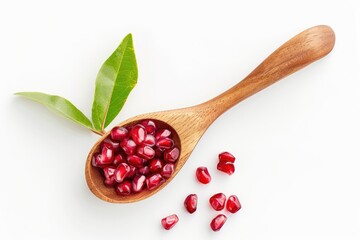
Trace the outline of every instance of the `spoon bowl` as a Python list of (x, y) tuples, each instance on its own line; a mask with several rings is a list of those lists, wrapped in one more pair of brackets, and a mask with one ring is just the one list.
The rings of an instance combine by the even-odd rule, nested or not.
[(333, 49), (335, 42), (335, 35), (333, 31), (329, 26), (324, 25), (320, 25), (308, 29), (300, 33), (292, 38), (276, 50), (268, 57), (243, 80), (225, 92), (214, 98), (201, 104), (194, 106), (180, 109), (149, 113), (136, 116), (126, 120), (117, 126), (127, 126), (132, 125), (147, 119), (151, 119), (161, 128), (169, 128), (174, 134), (174, 139), (175, 145), (179, 146), (180, 151), (180, 155), (175, 167), (174, 174), (161, 185), (155, 189), (151, 190), (145, 190), (139, 193), (123, 196), (117, 195), (113, 188), (106, 187), (103, 182), (103, 177), (98, 169), (92, 166), (91, 161), (93, 154), (98, 151), (101, 143), (111, 132), (104, 134), (95, 144), (89, 153), (86, 163), (85, 170), (86, 180), (89, 188), (96, 196), (105, 201), (113, 203), (129, 203), (139, 201), (149, 197), (164, 188), (177, 174), (188, 159), (199, 140), (207, 129), (220, 115), (233, 106), (250, 96), (276, 82), (282, 78), (295, 72), (328, 54)]

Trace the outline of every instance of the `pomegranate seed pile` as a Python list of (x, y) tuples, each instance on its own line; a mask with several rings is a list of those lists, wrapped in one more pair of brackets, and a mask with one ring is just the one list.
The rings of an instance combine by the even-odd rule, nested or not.
[[(225, 193), (217, 193), (210, 197), (209, 202), (212, 208), (216, 211), (221, 211), (225, 209), (228, 212), (233, 214), (241, 209), (241, 205), (239, 200), (236, 195), (231, 195), (227, 199)], [(217, 165), (217, 169), (231, 176), (235, 171), (235, 165), (234, 167), (235, 157), (231, 153), (227, 152), (221, 152), (218, 157), (219, 161)], [(184, 202), (184, 206), (188, 213), (193, 214), (197, 210), (198, 198), (197, 194), (190, 194), (185, 198)], [(211, 182), (211, 176), (207, 168), (202, 166), (196, 169), (196, 177), (199, 182), (203, 184), (207, 184)], [(227, 220), (226, 214), (219, 214), (211, 220), (210, 226), (213, 231), (219, 231), (223, 226)], [(175, 226), (179, 219), (175, 213), (171, 215), (166, 217), (161, 220), (161, 223), (164, 229), (168, 230)]]
[(141, 123), (126, 127), (114, 127), (108, 137), (104, 139), (100, 146), (100, 151), (92, 156), (92, 165), (100, 169), (104, 177), (104, 184), (109, 187), (114, 187), (117, 194), (122, 195), (127, 195), (140, 192), (145, 189), (152, 190), (160, 186), (166, 179), (170, 178), (174, 171), (180, 153), (179, 146), (175, 146), (173, 138), (173, 132), (168, 129), (158, 129), (154, 121), (150, 120), (144, 120)]

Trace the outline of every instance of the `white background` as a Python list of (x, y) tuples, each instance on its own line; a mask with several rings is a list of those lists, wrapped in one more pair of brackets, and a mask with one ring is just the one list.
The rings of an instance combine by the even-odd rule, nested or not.
[[(359, 239), (360, 235), (360, 111), (359, 46), (360, 10), (354, 1), (154, 1), (39, 1), (12, 0), (0, 2), (0, 108), (1, 112), (0, 239), (260, 239)], [(42, 106), (11, 94), (18, 91), (41, 91), (66, 97), (87, 115), (91, 115), (95, 76), (101, 65), (128, 32), (132, 32), (139, 68), (138, 83), (121, 112), (112, 125), (140, 113), (184, 107), (200, 103), (213, 97), (240, 81), (268, 55), (289, 38), (307, 28), (319, 24), (329, 24), (337, 34), (336, 45), (332, 53), (323, 59), (248, 99), (225, 113), (208, 129), (185, 166), (173, 181), (154, 197), (134, 204), (116, 205), (103, 202), (92, 195), (88, 189), (84, 177), (84, 163), (89, 150), (98, 138), (95, 134), (55, 115)], [(240, 212), (230, 216), (220, 232), (215, 233), (210, 230), (209, 223), (216, 214), (208, 205), (208, 198), (219, 191), (238, 195), (243, 206)], [(236, 155), (236, 173), (230, 177), (216, 171), (216, 155), (225, 149)], [(213, 178), (211, 184), (205, 186), (197, 183), (194, 176), (195, 170), (200, 165), (208, 166)], [(191, 216), (183, 210), (183, 199), (190, 193), (197, 193), (199, 197), (198, 211)], [(176, 212), (181, 220), (171, 231), (164, 231), (160, 225), (160, 218)]]

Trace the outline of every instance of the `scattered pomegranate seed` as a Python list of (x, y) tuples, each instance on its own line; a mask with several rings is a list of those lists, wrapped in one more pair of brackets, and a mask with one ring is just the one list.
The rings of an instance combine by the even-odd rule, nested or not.
[(229, 175), (231, 175), (235, 172), (235, 168), (233, 163), (226, 163), (220, 162), (217, 164), (217, 168), (218, 170), (223, 172)]
[(173, 147), (175, 148), (169, 149), (164, 151), (164, 155), (163, 156), (165, 161), (170, 162), (174, 163), (173, 162), (177, 161), (178, 158), (180, 153), (179, 149), (177, 147)]
[(121, 183), (117, 184), (116, 188), (115, 189), (117, 193), (117, 194), (122, 195), (127, 195), (131, 194), (132, 190), (131, 189), (131, 181), (127, 180), (126, 180)]
[(164, 229), (168, 230), (175, 226), (175, 225), (179, 220), (178, 216), (175, 214), (168, 216), (162, 219), (161, 222), (162, 225)]
[(220, 214), (218, 215), (211, 221), (210, 226), (213, 231), (219, 231), (222, 227), (226, 221), (227, 219), (227, 218), (224, 214)]
[(147, 133), (145, 127), (139, 124), (138, 124), (131, 128), (130, 135), (134, 142), (138, 145), (145, 141), (145, 140)]
[(141, 122), (141, 126), (142, 124), (145, 128), (147, 132), (148, 133), (150, 134), (154, 134), (156, 130), (156, 125), (154, 121), (150, 120), (145, 120)]
[(91, 163), (92, 161), (92, 166), (97, 167), (101, 167), (101, 155), (100, 153), (96, 153), (92, 156), (92, 160)]
[(120, 163), (122, 164), (119, 164), (115, 171), (114, 175), (115, 177), (115, 181), (119, 183), (123, 182), (123, 181), (127, 176), (130, 171), (130, 169), (129, 165), (125, 163)]
[(204, 184), (208, 184), (211, 180), (211, 177), (209, 173), (207, 168), (205, 167), (198, 167), (196, 171), (196, 176), (199, 182)]
[(152, 173), (157, 173), (161, 172), (162, 169), (164, 165), (163, 161), (158, 158), (153, 158), (155, 159), (150, 160), (148, 164), (149, 168)]
[(197, 203), (198, 199), (196, 194), (191, 194), (187, 196), (184, 202), (184, 205), (187, 211), (191, 214), (195, 212), (197, 208)]
[(142, 158), (136, 155), (129, 155), (127, 158), (127, 163), (137, 168), (141, 168), (144, 167), (145, 163), (145, 160)]
[(156, 146), (161, 149), (169, 149), (173, 147), (174, 145), (174, 141), (171, 139), (167, 137), (163, 137), (165, 138), (161, 138), (156, 142)]
[(156, 140), (154, 136), (155, 135), (149, 134), (147, 134), (143, 143), (144, 145), (152, 147), (155, 146), (156, 142)]
[(143, 175), (137, 175), (133, 178), (132, 183), (132, 191), (135, 192), (139, 192), (143, 189), (145, 185), (146, 177)]
[(226, 201), (226, 196), (222, 193), (218, 193), (209, 198), (209, 202), (214, 210), (219, 211), (224, 209)]
[(174, 172), (175, 167), (173, 163), (168, 163), (164, 165), (161, 171), (161, 175), (166, 179), (170, 178), (171, 176)]
[(133, 140), (129, 139), (125, 139), (121, 141), (120, 144), (121, 147), (127, 155), (132, 155), (134, 152), (136, 148), (136, 144)]
[(137, 148), (137, 154), (138, 156), (148, 160), (154, 158), (155, 154), (155, 153), (154, 149), (149, 146), (141, 146)]
[(161, 175), (161, 174), (157, 173), (159, 174), (155, 174), (147, 178), (146, 181), (147, 188), (148, 190), (152, 190), (156, 188), (162, 184), (165, 180)]
[(171, 138), (172, 136), (172, 132), (170, 130), (166, 129), (160, 129), (162, 130), (158, 130), (155, 135), (156, 140), (160, 140), (158, 139), (168, 137)]
[(219, 157), (219, 162), (230, 163), (228, 162), (233, 163), (235, 162), (235, 158), (231, 153), (227, 152), (223, 152), (219, 154), (218, 159)]
[(104, 166), (103, 171), (105, 178), (104, 184), (107, 186), (114, 186), (115, 184), (115, 179), (114, 174), (116, 169), (114, 167), (108, 166), (110, 167), (105, 167)]
[(124, 127), (115, 127), (111, 130), (110, 137), (111, 135), (111, 139), (115, 140), (120, 141), (128, 137), (128, 130)]
[(237, 196), (235, 195), (231, 195), (228, 199), (226, 205), (226, 209), (231, 213), (235, 213), (241, 209), (241, 205), (239, 200)]
[(101, 158), (98, 160), (100, 160), (99, 165), (112, 164), (114, 159), (114, 152), (112, 148), (108, 145), (104, 145), (104, 147), (102, 149)]

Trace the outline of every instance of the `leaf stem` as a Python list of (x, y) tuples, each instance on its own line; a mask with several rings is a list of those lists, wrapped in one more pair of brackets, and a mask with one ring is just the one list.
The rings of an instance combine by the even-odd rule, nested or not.
[(99, 131), (95, 129), (91, 129), (92, 132), (101, 136), (102, 136), (107, 132), (103, 131)]

